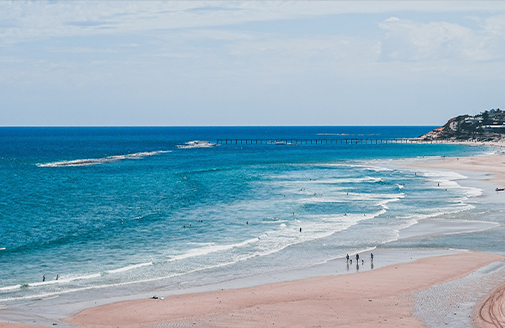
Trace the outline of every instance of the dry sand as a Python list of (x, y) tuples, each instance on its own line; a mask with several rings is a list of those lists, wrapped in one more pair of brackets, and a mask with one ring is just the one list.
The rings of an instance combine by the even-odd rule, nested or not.
[(413, 305), (411, 293), (441, 283), (460, 278), (490, 263), (503, 260), (502, 256), (474, 253), (461, 253), (453, 255), (425, 258), (410, 263), (398, 264), (368, 272), (334, 276), (319, 277), (247, 288), (171, 296), (163, 300), (147, 299), (121, 302), (84, 310), (72, 317), (63, 320), (78, 326), (103, 328), (156, 327), (331, 327), (368, 327), (380, 325), (386, 327), (424, 327), (424, 323), (412, 315)]

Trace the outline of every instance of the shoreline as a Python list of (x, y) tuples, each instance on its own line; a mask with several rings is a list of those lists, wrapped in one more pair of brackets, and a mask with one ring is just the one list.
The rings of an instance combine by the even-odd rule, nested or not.
[(493, 175), (487, 179), (481, 181), (490, 182), (497, 185), (505, 186), (505, 154), (495, 154), (493, 155), (474, 156), (462, 157), (446, 157), (430, 160), (425, 160), (405, 165), (408, 167), (435, 169), (439, 169), (459, 172), (485, 173)]
[[(500, 196), (504, 197), (503, 192), (497, 189), (505, 187), (505, 154), (494, 154), (492, 155), (457, 157), (445, 157), (434, 160), (426, 160), (414, 163), (407, 164), (408, 167), (417, 168), (438, 169), (462, 173), (479, 173), (483, 175), (479, 180), (487, 184), (486, 192), (489, 198), (494, 189), (495, 195), (491, 196), (496, 199)], [(472, 324), (479, 328), (503, 327), (505, 320), (505, 314), (502, 310), (505, 303), (504, 295), (505, 289), (505, 281), (497, 282), (493, 283), (493, 288), (474, 305), (471, 312)], [(480, 142), (480, 145), (492, 146), (502, 148), (505, 144), (505, 140), (500, 140), (500, 142)], [(467, 142), (444, 142), (448, 144), (454, 143), (468, 145), (475, 145), (475, 143)]]
[[(289, 282), (297, 281), (301, 283), (307, 279), (314, 279), (313, 277), (320, 279), (329, 279), (336, 277), (356, 276), (358, 274), (350, 275), (345, 273), (344, 269), (345, 259), (335, 259), (323, 264), (314, 266), (309, 268), (295, 269), (296, 272), (282, 272), (274, 274), (267, 274), (268, 277), (253, 277), (243, 278), (233, 281), (228, 281), (209, 286), (203, 286), (187, 289), (174, 290), (166, 293), (173, 295), (167, 297), (184, 297), (184, 295), (196, 295), (192, 293), (211, 292), (219, 293), (219, 290), (209, 291), (213, 289), (237, 290), (235, 289), (242, 286), (246, 283), (246, 289), (251, 288), (259, 288), (263, 286), (270, 286), (271, 283), (280, 281), (279, 283), (283, 284)], [(377, 267), (371, 272), (366, 272), (365, 267), (361, 266), (360, 276), (365, 274), (373, 276), (380, 270), (385, 269), (381, 267), (388, 266), (389, 269), (394, 262), (395, 266), (412, 264), (416, 258), (433, 260), (440, 256), (437, 252), (446, 253), (441, 256), (448, 254), (459, 255), (457, 250), (453, 250), (439, 249), (433, 252), (429, 252), (424, 249), (417, 249), (399, 250), (388, 248), (387, 243), (379, 249), (373, 250), (374, 254), (382, 254), (376, 258)], [(491, 155), (489, 156), (459, 157), (459, 161), (456, 157), (450, 158), (443, 158), (439, 160), (432, 160), (414, 163), (408, 166), (432, 169), (444, 169), (453, 171), (491, 173), (496, 174), (487, 181), (494, 183), (505, 178), (504, 172), (497, 170), (493, 172), (486, 171), (487, 165), (477, 164), (471, 161), (483, 160), (487, 163), (495, 163), (488, 159), (496, 159), (500, 156), (502, 157), (497, 161), (505, 162), (505, 155)], [(98, 304), (106, 307), (125, 301), (129, 302), (146, 301), (152, 293), (144, 293), (140, 295), (136, 294), (121, 298), (106, 298), (102, 295), (103, 299), (99, 300)], [(426, 224), (428, 220), (431, 223), (436, 220), (427, 219), (419, 222), (411, 227), (401, 230), (400, 234), (400, 238), (410, 238), (414, 235), (423, 235), (423, 223)], [(70, 307), (72, 310), (66, 312), (76, 312), (80, 310), (84, 307), (89, 310), (93, 306), (93, 301), (79, 302), (74, 304)], [(46, 318), (42, 321), (45, 327), (50, 326), (52, 322), (58, 322), (59, 327), (64, 326), (64, 322), (59, 321), (63, 316), (59, 312), (59, 317), (53, 316), (54, 320), (48, 320), (51, 318)], [(480, 226), (477, 220), (474, 226), (471, 221), (468, 226), (466, 231), (464, 228), (462, 233), (469, 232), (480, 229), (488, 229), (493, 227)], [(0, 323), (0, 328), (6, 327), (11, 328), (21, 328), (20, 324)], [(479, 257), (496, 256), (489, 254), (480, 254)], [(394, 321), (389, 320), (389, 322), (380, 322), (391, 326)], [(0, 317), (4, 318), (2, 309), (0, 306)], [(53, 314), (57, 313), (60, 308), (56, 307)], [(410, 303), (412, 309), (415, 305), (415, 301)], [(407, 294), (403, 294), (402, 303), (406, 297)], [(138, 327), (135, 325), (125, 324), (130, 327)], [(424, 286), (424, 288), (428, 288), (434, 284)], [(460, 254), (477, 254), (475, 253), (459, 253)], [(401, 321), (396, 322), (404, 324), (407, 322)], [(454, 168), (454, 164), (458, 164), (458, 168)], [(401, 256), (397, 255), (402, 252), (405, 253)], [(16, 312), (12, 317), (16, 319)], [(494, 327), (492, 326), (478, 326), (481, 327)], [(350, 323), (354, 326), (356, 326), (354, 322)], [(340, 268), (335, 271), (335, 267)], [(497, 287), (497, 292), (500, 288), (501, 287)], [(497, 176), (499, 180), (495, 181)], [(253, 286), (247, 286), (248, 283)], [(477, 168), (477, 170), (468, 170), (473, 169)], [(367, 265), (371, 264), (367, 261)], [(305, 279), (303, 280), (295, 280), (297, 279)], [(156, 293), (160, 292), (156, 289)], [(27, 302), (30, 304), (35, 302)], [(419, 327), (425, 326), (423, 324)], [(480, 319), (474, 316), (478, 320)]]
[(412, 315), (414, 302), (409, 296), (414, 292), (439, 284), (458, 279), (492, 263), (504, 260), (503, 256), (475, 253), (462, 253), (450, 255), (424, 258), (410, 263), (397, 264), (378, 269), (374, 271), (356, 274), (318, 277), (238, 289), (226, 289), (218, 291), (171, 296), (161, 300), (146, 299), (116, 303), (84, 310), (73, 316), (63, 320), (74, 325), (89, 327), (110, 327), (114, 326), (143, 327), (150, 327), (158, 324), (200, 327), (256, 327), (270, 325), (285, 327), (306, 327), (316, 325), (365, 327), (379, 323), (386, 326), (405, 325), (412, 327), (424, 327), (424, 322)]
[[(60, 326), (100, 327), (104, 328), (123, 327), (187, 326), (198, 327), (259, 327), (268, 325), (286, 327), (307, 327), (313, 325), (344, 327), (367, 327), (378, 324), (387, 327), (401, 325), (411, 327), (427, 327), (424, 321), (417, 315), (415, 307), (419, 300), (416, 294), (433, 286), (449, 284), (470, 278), (477, 279), (497, 265), (504, 267), (504, 256), (469, 252), (462, 252), (454, 254), (423, 257), (411, 262), (394, 264), (371, 271), (350, 274), (316, 277), (261, 285), (253, 287), (224, 289), (167, 296), (164, 300), (148, 298), (115, 302), (95, 307), (89, 307), (68, 318), (52, 322)], [(35, 325), (0, 322), (0, 328), (29, 328), (48, 327), (52, 325)], [(406, 254), (411, 254), (412, 250), (406, 250)]]

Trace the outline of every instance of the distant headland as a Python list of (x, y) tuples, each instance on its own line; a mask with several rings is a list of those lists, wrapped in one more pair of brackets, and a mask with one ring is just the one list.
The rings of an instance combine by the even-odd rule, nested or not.
[(446, 124), (427, 133), (418, 137), (419, 140), (426, 141), (499, 141), (505, 138), (505, 111), (498, 109), (487, 110), (474, 116), (466, 115), (462, 115), (449, 119)]

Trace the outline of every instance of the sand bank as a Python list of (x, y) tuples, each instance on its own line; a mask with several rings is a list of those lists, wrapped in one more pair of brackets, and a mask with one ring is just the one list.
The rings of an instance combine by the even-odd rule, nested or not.
[(147, 299), (121, 302), (88, 309), (64, 320), (74, 325), (89, 327), (152, 327), (160, 325), (167, 326), (220, 327), (264, 327), (268, 326), (297, 327), (329, 326), (334, 327), (368, 327), (380, 324), (387, 327), (399, 326), (414, 327), (424, 327), (424, 323), (412, 315), (414, 302), (411, 297), (411, 293), (438, 284), (463, 277), (480, 268), (493, 262), (503, 260), (502, 256), (474, 253), (461, 253), (452, 255), (425, 258), (409, 263), (398, 264), (367, 272), (346, 275), (319, 277), (247, 288), (225, 290), (201, 293), (170, 296), (163, 300)]

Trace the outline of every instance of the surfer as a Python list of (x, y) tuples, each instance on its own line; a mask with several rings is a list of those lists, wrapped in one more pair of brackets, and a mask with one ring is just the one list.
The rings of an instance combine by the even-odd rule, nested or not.
[(45, 275), (43, 275), (43, 280), (41, 281), (45, 282)]
[(302, 232), (302, 228), (300, 226), (300, 231), (299, 229), (300, 233)]
[(59, 275), (58, 273), (55, 280), (58, 280), (59, 276)]

